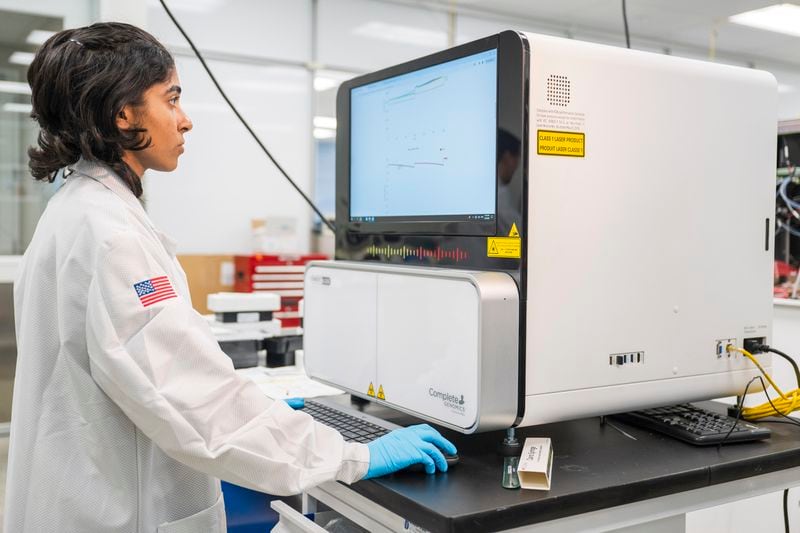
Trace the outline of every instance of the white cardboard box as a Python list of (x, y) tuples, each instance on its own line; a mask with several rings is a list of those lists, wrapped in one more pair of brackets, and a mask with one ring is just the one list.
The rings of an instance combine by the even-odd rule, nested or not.
[(518, 475), (521, 488), (525, 489), (542, 490), (550, 490), (553, 456), (553, 452), (550, 438), (526, 438), (523, 448), (518, 467)]

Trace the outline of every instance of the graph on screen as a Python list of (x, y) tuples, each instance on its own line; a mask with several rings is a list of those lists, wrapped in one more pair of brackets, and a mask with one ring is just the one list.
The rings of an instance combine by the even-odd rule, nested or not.
[(375, 217), (414, 217), (456, 215), (493, 215), (495, 210), (496, 134), (496, 49), (463, 58), (353, 89), (351, 95), (351, 158), (351, 218), (371, 220)]

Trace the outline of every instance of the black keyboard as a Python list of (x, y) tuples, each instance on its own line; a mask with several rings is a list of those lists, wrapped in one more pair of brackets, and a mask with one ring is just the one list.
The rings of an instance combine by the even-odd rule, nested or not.
[(748, 422), (724, 415), (688, 404), (679, 405), (648, 409), (615, 415), (612, 417), (626, 423), (659, 432), (695, 445), (715, 445), (720, 443), (754, 441), (770, 438), (771, 431)]
[(310, 415), (319, 422), (335, 429), (341, 433), (346, 441), (363, 443), (367, 443), (383, 435), (387, 434), (390, 430), (344, 412), (310, 400), (306, 400), (305, 406), (302, 410)]

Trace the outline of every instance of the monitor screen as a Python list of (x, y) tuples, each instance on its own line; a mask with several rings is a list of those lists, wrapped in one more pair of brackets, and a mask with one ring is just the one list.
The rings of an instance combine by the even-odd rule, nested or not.
[(494, 221), (496, 214), (496, 158), (498, 70), (497, 49), (491, 49), (353, 88), (350, 94), (350, 220), (367, 226), (371, 223), (403, 222)]

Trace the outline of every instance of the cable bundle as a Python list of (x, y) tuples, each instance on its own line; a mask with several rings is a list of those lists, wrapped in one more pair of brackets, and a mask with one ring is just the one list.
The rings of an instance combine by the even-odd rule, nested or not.
[(771, 399), (767, 396), (768, 402), (752, 407), (746, 407), (741, 410), (742, 417), (748, 420), (755, 420), (772, 416), (787, 416), (800, 407), (800, 369), (795, 361), (789, 356), (777, 350), (765, 345), (758, 347), (759, 351), (768, 351), (776, 354), (786, 359), (792, 364), (799, 387), (787, 393), (781, 390), (751, 352), (729, 344), (725, 349), (729, 352), (739, 352), (753, 362), (780, 397), (776, 399)]

